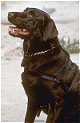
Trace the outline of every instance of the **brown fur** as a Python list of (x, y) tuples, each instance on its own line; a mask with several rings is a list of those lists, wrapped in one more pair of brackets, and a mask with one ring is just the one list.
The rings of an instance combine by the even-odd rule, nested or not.
[[(31, 36), (29, 37), (20, 37), (24, 39), (23, 45), (24, 55), (24, 57), (22, 63), (23, 68), (24, 66), (24, 71), (22, 74), (22, 84), (28, 97), (28, 103), (27, 110), (25, 118), (25, 123), (33, 123), (36, 116), (37, 115), (39, 115), (39, 111), (42, 110), (48, 115), (47, 118), (46, 123), (79, 123), (79, 110), (80, 112), (79, 103), (79, 82), (80, 84), (79, 70), (78, 66), (70, 60), (70, 57), (68, 53), (60, 46), (59, 41), (57, 36), (58, 34), (54, 21), (49, 17), (49, 15), (42, 11), (37, 9), (32, 8), (28, 8), (22, 13), (17, 13), (17, 16), (21, 21), (24, 25), (24, 27), (26, 27), (24, 19), (26, 19), (26, 22), (33, 32)], [(33, 74), (33, 71), (42, 75), (48, 75), (57, 77), (57, 78), (61, 84), (58, 84), (53, 81), (45, 79), (44, 80), (41, 76)], [(35, 56), (33, 57), (27, 57), (27, 54), (35, 53), (36, 52), (47, 49), (52, 48), (50, 47), (54, 47), (54, 49), (44, 54)], [(33, 20), (35, 19), (31, 20), (28, 24), (28, 19), (30, 19), (26, 16), (31, 12), (33, 12), (33, 18), (38, 19), (34, 21), (35, 25), (34, 29)], [(9, 18), (8, 18), (10, 22), (17, 25), (17, 20), (16, 18), (14, 22)], [(62, 85), (66, 85), (67, 89), (66, 91)], [(23, 14), (24, 18), (20, 18)], [(74, 85), (71, 87), (72, 83)], [(15, 15), (15, 11), (13, 14)]]

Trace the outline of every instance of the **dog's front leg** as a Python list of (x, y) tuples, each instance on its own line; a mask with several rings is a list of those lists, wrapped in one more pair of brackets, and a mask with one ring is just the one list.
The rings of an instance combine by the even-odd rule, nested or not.
[(34, 122), (38, 109), (39, 106), (38, 105), (36, 102), (37, 101), (30, 98), (28, 98), (27, 112), (26, 113), (25, 119), (25, 123), (34, 123)]
[(48, 110), (47, 120), (46, 118), (46, 123), (55, 123), (55, 108), (53, 111), (50, 104), (49, 105)]
[(56, 123), (59, 117), (61, 110), (62, 110), (64, 101), (63, 98), (58, 98), (57, 102), (58, 100), (58, 102), (55, 103), (55, 106), (53, 111), (50, 104), (49, 103), (48, 114), (47, 118), (46, 123)]
[(51, 109), (49, 110), (47, 118), (46, 123), (56, 123), (57, 120), (59, 116), (61, 109), (61, 108), (57, 110), (57, 112), (55, 108), (53, 112)]

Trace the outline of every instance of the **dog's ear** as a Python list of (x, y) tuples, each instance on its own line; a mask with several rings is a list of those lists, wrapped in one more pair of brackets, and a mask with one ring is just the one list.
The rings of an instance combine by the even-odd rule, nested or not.
[(47, 41), (49, 39), (55, 38), (58, 34), (58, 32), (54, 22), (51, 18), (50, 20), (47, 24), (44, 31), (43, 36), (43, 41)]

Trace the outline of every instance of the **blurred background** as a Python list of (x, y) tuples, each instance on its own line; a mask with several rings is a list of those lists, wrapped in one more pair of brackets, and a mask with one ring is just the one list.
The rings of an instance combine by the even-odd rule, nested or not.
[[(58, 30), (59, 35), (58, 36), (60, 40), (60, 45), (61, 43), (62, 47), (66, 49), (70, 54), (71, 59), (78, 65), (79, 65), (79, 2), (77, 1), (73, 1), (69, 2), (65, 1), (50, 1), (52, 2), (48, 1), (20, 1), (22, 2), (16, 1), (2, 1), (1, 4), (1, 56), (2, 60), (1, 61), (2, 73), (1, 77), (2, 75), (1, 81), (2, 79), (1, 98), (2, 98), (1, 103), (1, 107), (2, 109), (1, 114), (1, 118), (3, 122), (22, 122), (24, 121), (24, 117), (27, 105), (27, 99), (22, 86), (21, 84), (21, 80), (20, 75), (23, 70), (20, 65), (21, 64), (22, 56), (22, 45), (23, 41), (20, 39), (11, 37), (8, 33), (8, 27), (10, 24), (7, 19), (8, 12), (13, 11), (21, 11), (21, 12), (28, 7), (32, 7), (36, 8), (41, 9), (48, 13), (55, 22), (56, 25)], [(44, 122), (46, 117), (42, 112), (40, 118), (36, 118), (36, 121), (34, 122)]]

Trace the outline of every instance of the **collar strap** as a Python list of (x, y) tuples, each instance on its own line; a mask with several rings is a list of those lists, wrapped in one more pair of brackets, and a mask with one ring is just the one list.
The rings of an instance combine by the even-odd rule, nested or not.
[(47, 74), (42, 74), (35, 71), (28, 71), (29, 73), (35, 76), (39, 76), (39, 77), (44, 79), (53, 81), (53, 85), (55, 83), (59, 86), (67, 93), (69, 89), (66, 85), (67, 84), (64, 84), (63, 80), (59, 79), (58, 76), (54, 76)]
[(49, 49), (43, 51), (37, 52), (27, 55), (26, 51), (22, 51), (23, 56), (28, 58), (32, 58), (33, 57), (42, 55), (50, 52), (54, 50), (53, 49), (57, 48), (55, 47), (53, 47)]
[(53, 81), (53, 85), (55, 83), (59, 86), (66, 92), (68, 92), (69, 88), (65, 85), (67, 84), (64, 84), (63, 80), (61, 80), (57, 79), (57, 76), (45, 75), (41, 75), (41, 78)]
[(74, 86), (76, 86), (74, 85), (78, 83), (74, 83), (78, 80), (79, 74), (79, 72), (72, 83), (70, 87), (69, 87), (65, 84), (61, 78), (58, 77), (60, 76), (55, 76), (47, 74), (42, 74), (35, 71), (28, 71), (29, 73), (35, 76), (38, 76), (44, 79), (50, 80), (53, 81), (53, 85), (55, 83), (59, 86), (65, 91), (63, 92), (69, 93)]

